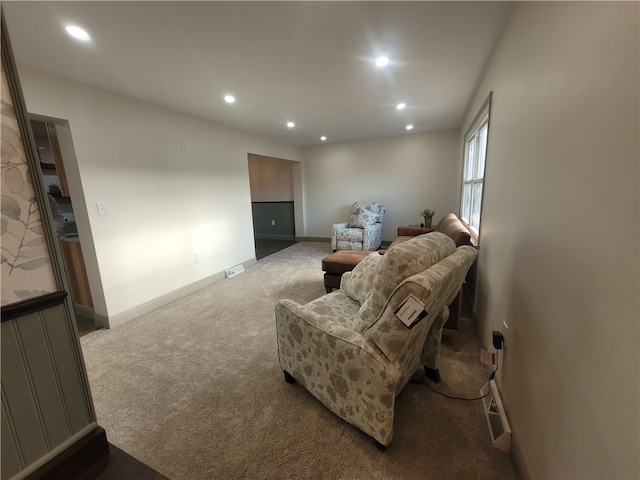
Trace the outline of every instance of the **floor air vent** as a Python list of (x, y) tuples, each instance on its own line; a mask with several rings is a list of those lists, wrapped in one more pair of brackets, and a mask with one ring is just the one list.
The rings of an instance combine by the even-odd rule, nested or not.
[(233, 267), (225, 271), (226, 277), (226, 278), (230, 278), (239, 274), (245, 271), (244, 266), (241, 264), (238, 265)]
[(484, 409), (488, 424), (492, 442), (494, 447), (507, 452), (510, 450), (511, 431), (498, 391), (497, 386), (494, 380), (490, 380), (490, 382), (484, 385), (481, 389), (481, 396), (485, 396), (482, 400)]

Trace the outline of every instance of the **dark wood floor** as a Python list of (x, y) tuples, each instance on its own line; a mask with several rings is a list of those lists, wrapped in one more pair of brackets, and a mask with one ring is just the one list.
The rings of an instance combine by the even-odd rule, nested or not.
[(275, 240), (259, 239), (255, 239), (256, 259), (259, 260), (267, 256), (277, 252), (296, 243), (296, 240)]
[(90, 317), (85, 316), (76, 314), (76, 322), (80, 337), (87, 334), (99, 329), (103, 327), (96, 326), (94, 319)]
[(112, 444), (109, 444), (109, 453), (84, 472), (76, 480), (168, 480), (168, 478), (125, 452)]
[(169, 480), (165, 476), (107, 441), (106, 432), (102, 427), (96, 425), (94, 429), (34, 471), (26, 476), (24, 480)]

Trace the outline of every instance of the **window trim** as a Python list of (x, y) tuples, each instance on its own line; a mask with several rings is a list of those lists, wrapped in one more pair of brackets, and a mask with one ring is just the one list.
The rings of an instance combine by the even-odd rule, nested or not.
[[(459, 218), (468, 230), (471, 236), (472, 244), (479, 245), (479, 239), (481, 231), (482, 213), (484, 203), (486, 174), (489, 148), (489, 135), (491, 128), (491, 114), (492, 98), (493, 92), (491, 91), (479, 109), (473, 120), (467, 129), (463, 137), (462, 160), (462, 170), (459, 203)], [(480, 214), (479, 212), (480, 221), (477, 228), (477, 232), (471, 227), (467, 221), (462, 218), (464, 189), (465, 183), (469, 183), (465, 178), (467, 151), (469, 138), (473, 135), (485, 124), (485, 118), (487, 127), (487, 134), (485, 150), (484, 170), (482, 180), (482, 193), (480, 196)], [(471, 185), (481, 183), (476, 181), (471, 183)]]

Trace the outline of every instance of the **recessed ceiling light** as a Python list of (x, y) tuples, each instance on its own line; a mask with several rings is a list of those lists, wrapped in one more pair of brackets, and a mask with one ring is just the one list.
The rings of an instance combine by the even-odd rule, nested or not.
[(288, 121), (290, 122), (286, 122), (288, 123), (286, 124), (288, 128), (293, 128), (295, 127), (295, 123), (291, 121)]
[(396, 105), (396, 109), (398, 110), (402, 110), (406, 108), (406, 104), (404, 103), (400, 103)]
[(412, 125), (408, 125), (404, 128), (406, 128), (406, 130), (411, 130), (415, 127)]
[(73, 25), (69, 25), (64, 28), (68, 34), (77, 40), (84, 42), (87, 42), (91, 40), (91, 38), (87, 31), (77, 26)]
[(385, 56), (378, 56), (375, 61), (376, 66), (379, 67), (383, 67), (389, 64), (389, 58)]
[(322, 136), (320, 137), (321, 141), (326, 141), (327, 139), (327, 137), (326, 136)]
[(236, 99), (235, 98), (233, 95), (226, 95), (224, 98), (224, 100), (228, 103), (234, 103)]

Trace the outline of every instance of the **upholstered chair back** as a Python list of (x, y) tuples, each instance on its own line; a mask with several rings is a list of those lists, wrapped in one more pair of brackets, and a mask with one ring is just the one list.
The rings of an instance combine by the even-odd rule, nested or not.
[(448, 236), (439, 232), (430, 232), (399, 244), (382, 255), (372, 253), (356, 266), (352, 272), (345, 274), (341, 286), (345, 293), (362, 304), (351, 325), (355, 331), (361, 332), (375, 344), (391, 362), (409, 361), (417, 364), (428, 330), (433, 322), (424, 319), (411, 328), (406, 327), (394, 314), (410, 294), (424, 303), (427, 317), (447, 315), (446, 307), (453, 299), (464, 279), (465, 269), (459, 267), (472, 259), (478, 254), (472, 247), (463, 247), (457, 250), (454, 241)]
[(378, 320), (392, 293), (406, 278), (423, 271), (455, 251), (455, 244), (451, 238), (438, 232), (427, 233), (402, 243), (387, 251), (382, 257), (377, 267), (376, 273), (370, 286), (370, 294), (364, 301), (354, 320), (353, 330), (363, 332)]
[(348, 223), (349, 228), (365, 228), (365, 226), (383, 222), (385, 209), (382, 205), (376, 202), (358, 202), (353, 202)]
[[(370, 339), (390, 361), (404, 364), (399, 369), (405, 372), (415, 369), (419, 364), (420, 354), (431, 323), (429, 319), (444, 315), (448, 316), (448, 305), (452, 302), (458, 292), (470, 265), (476, 258), (477, 252), (472, 246), (461, 246), (453, 253), (425, 270), (406, 279), (394, 290), (377, 319), (364, 332), (365, 337)], [(395, 313), (410, 293), (424, 303), (427, 314), (417, 325), (410, 329), (399, 321)], [(407, 361), (410, 365), (404, 365)]]

